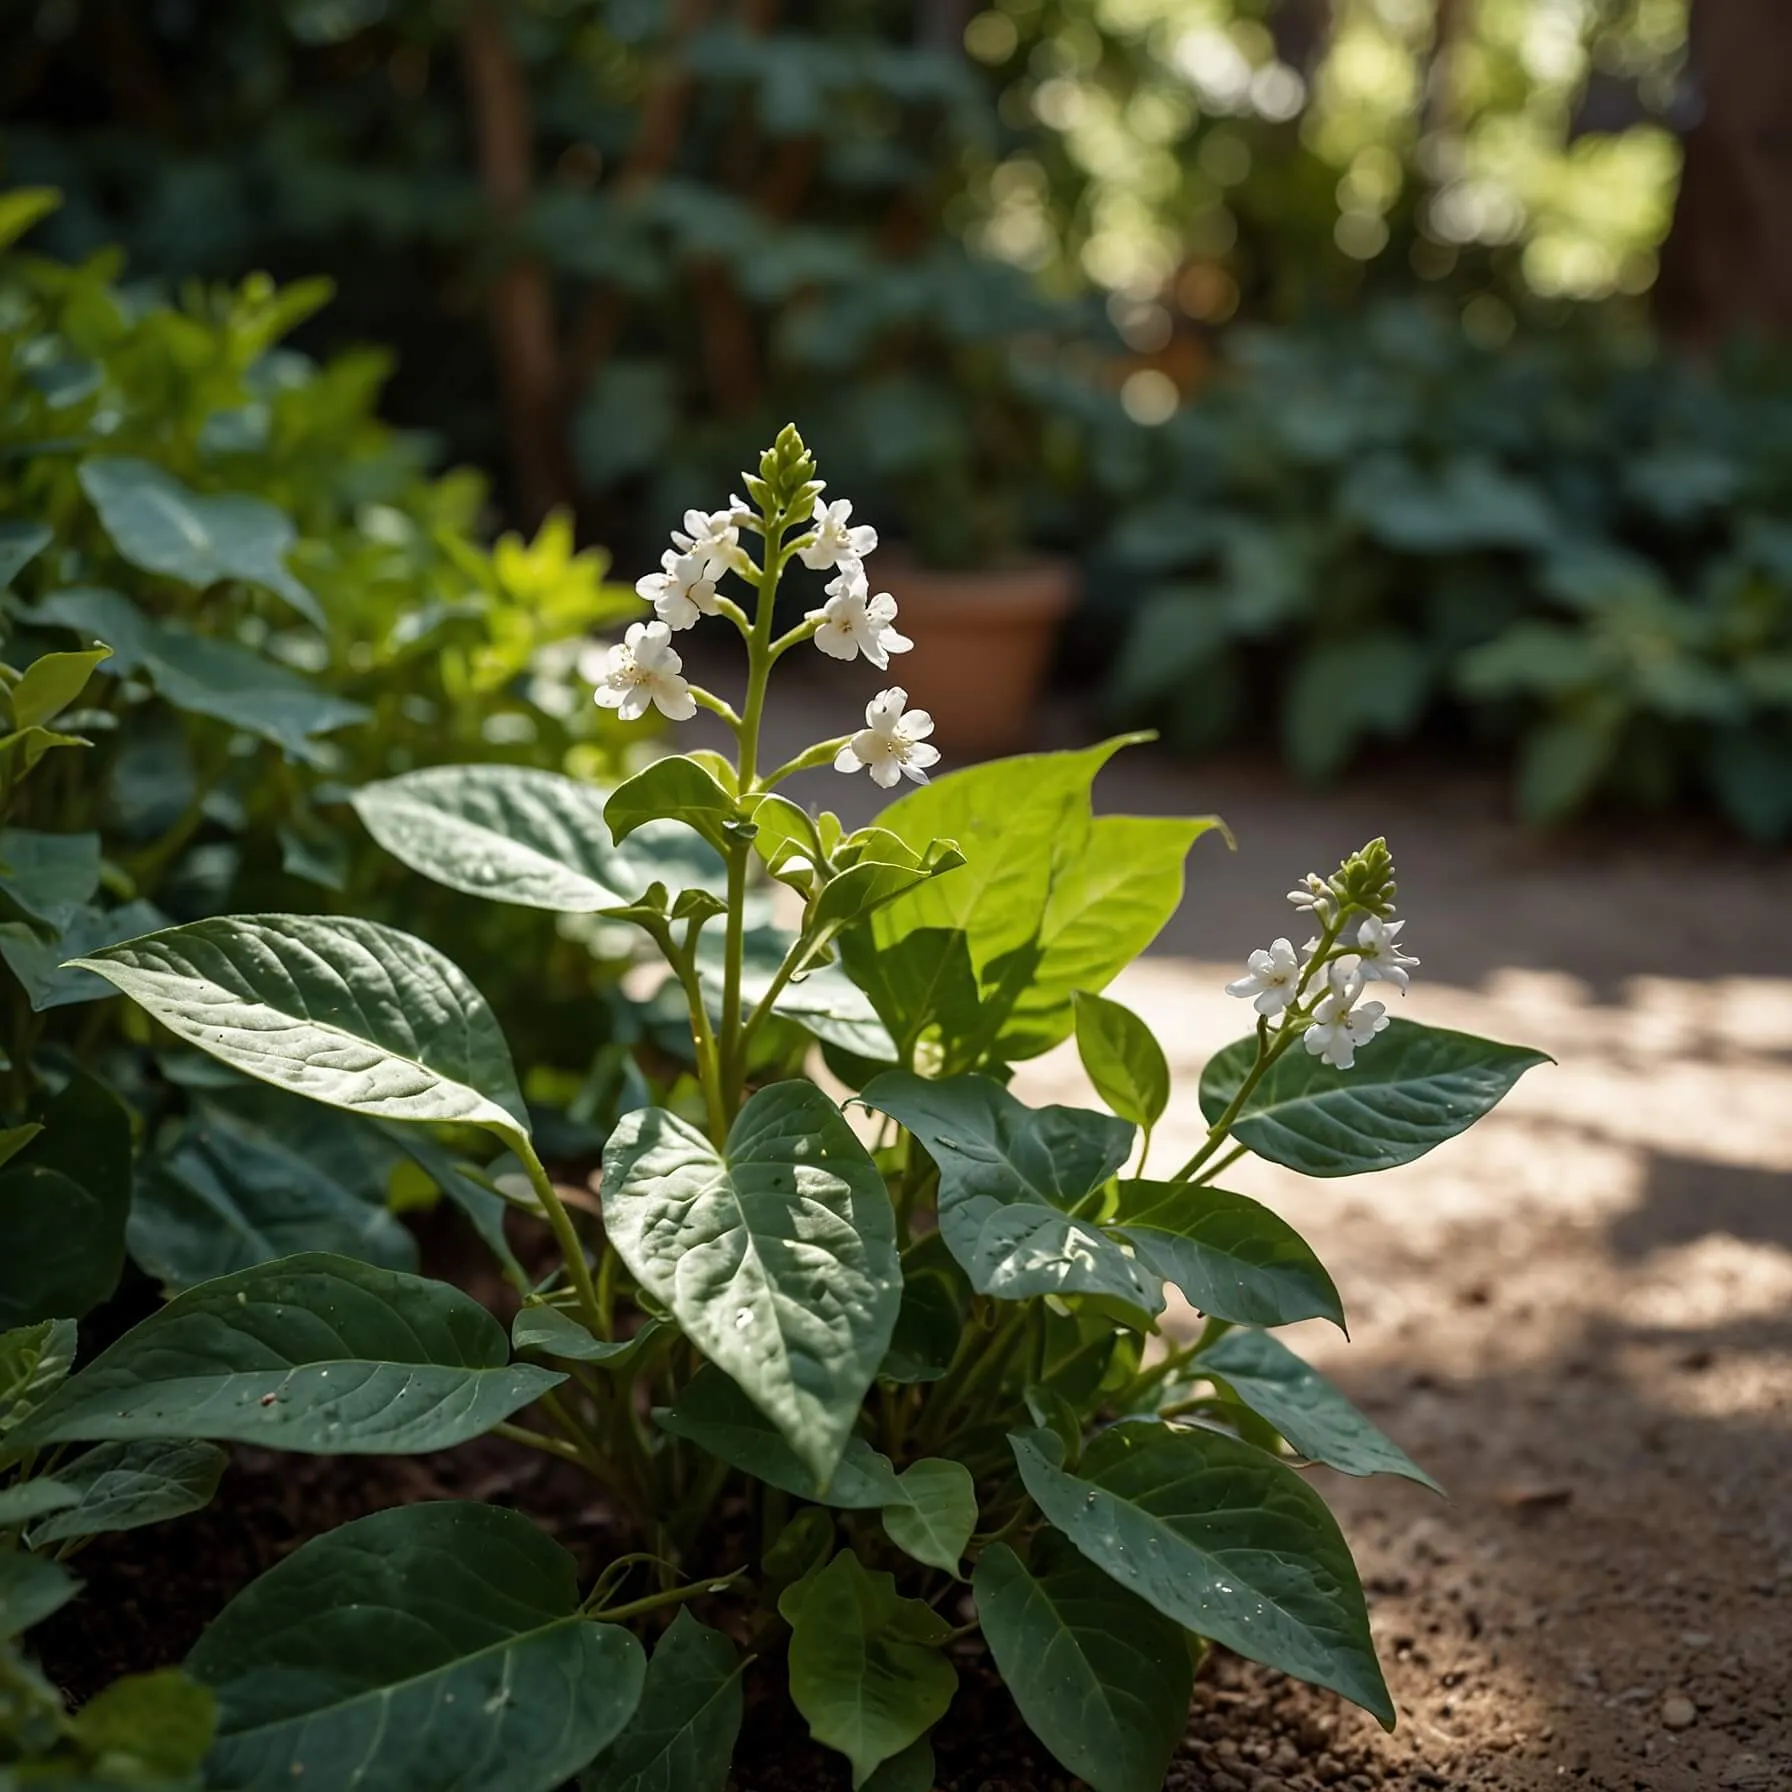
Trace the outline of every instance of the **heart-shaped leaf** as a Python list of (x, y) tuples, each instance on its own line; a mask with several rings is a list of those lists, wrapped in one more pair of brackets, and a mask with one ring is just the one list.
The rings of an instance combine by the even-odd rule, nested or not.
[(944, 1715), (956, 1688), (956, 1671), (941, 1649), (951, 1627), (923, 1601), (897, 1596), (892, 1575), (866, 1572), (850, 1550), (842, 1550), (808, 1585), (794, 1614), (789, 1660), (790, 1693), (816, 1740), (848, 1757), (854, 1788), (861, 1788), (878, 1765), (916, 1742)]
[(839, 1509), (869, 1510), (904, 1501), (906, 1495), (889, 1459), (856, 1434), (850, 1436), (831, 1477), (823, 1485), (776, 1428), (727, 1375), (708, 1364), (678, 1394), (673, 1406), (654, 1408), (654, 1418), (661, 1430), (694, 1443), (758, 1480), (802, 1498)]
[(1077, 1046), (1081, 1061), (1097, 1093), (1119, 1117), (1147, 1129), (1154, 1127), (1167, 1107), (1171, 1080), (1163, 1050), (1145, 1023), (1124, 1006), (1080, 989), (1073, 997)]
[(732, 844), (727, 829), (738, 820), (738, 804), (707, 768), (688, 756), (669, 756), (655, 761), (616, 788), (605, 804), (604, 815), (614, 840), (620, 843), (647, 823), (670, 819), (692, 829), (718, 851), (726, 853)]
[(99, 1445), (57, 1468), (57, 1481), (76, 1495), (73, 1503), (35, 1526), (29, 1541), (34, 1549), (62, 1540), (156, 1524), (203, 1508), (214, 1495), (228, 1459), (226, 1453), (212, 1444), (193, 1440), (145, 1439)]
[(1080, 1556), (1047, 1535), (1036, 1544), (1034, 1565), (1024, 1564), (1006, 1544), (992, 1543), (978, 1558), (974, 1581), (978, 1619), (1005, 1684), (1029, 1726), (1065, 1768), (1099, 1792), (1159, 1792), (1186, 1727), (1193, 1675), (1190, 1651), (1182, 1628)]
[(965, 1465), (948, 1458), (925, 1458), (913, 1463), (898, 1479), (904, 1503), (887, 1505), (882, 1513), (884, 1527), (891, 1540), (916, 1560), (956, 1576), (979, 1515), (973, 1479)]
[(1225, 1334), (1194, 1358), (1193, 1371), (1220, 1378), (1238, 1399), (1274, 1427), (1298, 1453), (1354, 1477), (1389, 1472), (1440, 1492), (1444, 1490), (1336, 1388), (1278, 1340), (1257, 1329), (1239, 1329)]
[(729, 1638), (697, 1621), (688, 1610), (680, 1610), (649, 1659), (639, 1704), (617, 1741), (580, 1779), (581, 1792), (723, 1792), (743, 1715), (742, 1662)]
[(1249, 1198), (1213, 1187), (1150, 1181), (1123, 1181), (1111, 1223), (1151, 1269), (1180, 1289), (1198, 1312), (1245, 1324), (1280, 1325), (1321, 1316), (1344, 1328), (1343, 1306), (1333, 1281), (1307, 1243), (1275, 1212)]
[(1220, 1432), (1139, 1422), (1112, 1426), (1089, 1443), (1075, 1475), (1055, 1466), (1056, 1439), (1044, 1432), (1010, 1438), (1023, 1481), (1046, 1517), (1095, 1565), (1176, 1623), (1297, 1678), (1338, 1691), (1392, 1727), (1395, 1712), (1374, 1653), (1363, 1594), (1348, 1548), (1324, 1501), (1289, 1466)]
[(699, 1131), (663, 1109), (641, 1109), (622, 1117), (605, 1150), (602, 1195), (607, 1238), (642, 1286), (668, 1309), (699, 1349), (732, 1377), (775, 1425), (820, 1485), (826, 1486), (888, 1344), (900, 1301), (901, 1279), (891, 1207), (882, 1177), (832, 1101), (809, 1082), (789, 1081), (760, 1090), (743, 1107), (720, 1154)]
[(992, 1080), (971, 1074), (934, 1081), (894, 1070), (869, 1082), (859, 1099), (898, 1120), (925, 1146), (940, 1168), (939, 1220), (941, 1234), (978, 1291), (1007, 1299), (1070, 1293), (1108, 1294), (1153, 1313), (1164, 1305), (1159, 1281), (1095, 1223), (1071, 1213), (1117, 1170), (1131, 1152), (1133, 1125), (1108, 1115), (1060, 1107), (1030, 1110)]
[(328, 625), (315, 597), (288, 570), (284, 558), (297, 536), (291, 521), (270, 503), (245, 495), (204, 496), (194, 493), (169, 474), (145, 461), (120, 457), (89, 457), (80, 468), (80, 481), (120, 554), (133, 564), (201, 589), (225, 579), (235, 579), (269, 588), (320, 630)]
[[(1273, 1065), (1247, 1099), (1232, 1131), (1235, 1138), (1260, 1156), (1313, 1176), (1333, 1177), (1378, 1171), (1414, 1160), (1464, 1130), (1497, 1104), (1526, 1070), (1551, 1060), (1543, 1053), (1396, 1019), (1361, 1053), (1352, 1069), (1340, 1072), (1301, 1050), (1290, 1051)], [(1257, 1041), (1247, 1038), (1225, 1048), (1207, 1063), (1199, 1086), (1202, 1111), (1211, 1124), (1225, 1111), (1256, 1058)]]
[(645, 1673), (641, 1645), (621, 1626), (591, 1622), (580, 1615), (577, 1568), (571, 1556), (522, 1515), (487, 1505), (443, 1501), (374, 1513), (306, 1543), (231, 1600), (188, 1657), (187, 1670), (219, 1698), (219, 1734), (207, 1762), (209, 1783), (258, 1792), (294, 1787), (379, 1787), (381, 1792), (435, 1792), (457, 1785), (489, 1792), (552, 1792), (618, 1735), (638, 1703)]
[(80, 960), (80, 964), (110, 981), (176, 1035), (249, 1075), (323, 1102), (387, 1120), (473, 1123), (513, 1136), (527, 1133), (528, 1122), (505, 1042), (490, 1009), (463, 973), (430, 945), (394, 929), (354, 918), (266, 915), (213, 918), (155, 933)]
[(203, 1437), (313, 1453), (412, 1453), (448, 1447), (479, 1435), (565, 1379), (541, 1368), (510, 1364), (503, 1330), (478, 1303), (444, 1283), (375, 1268), (345, 1259), (312, 1254), (263, 1265), (190, 1289), (144, 1320), (59, 1388), (7, 1442), (12, 1451), (49, 1442)]

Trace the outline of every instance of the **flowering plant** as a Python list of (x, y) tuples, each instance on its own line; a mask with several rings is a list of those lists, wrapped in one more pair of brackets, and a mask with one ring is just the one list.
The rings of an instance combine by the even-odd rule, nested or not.
[[(609, 792), (520, 767), (439, 768), (362, 787), (353, 800), (371, 833), (416, 870), (495, 900), (628, 922), (654, 943), (689, 1016), (688, 1064), (618, 1122), (603, 1154), (600, 1227), (583, 1226), (538, 1155), (498, 1022), (463, 974), (418, 938), (352, 918), (229, 917), (163, 930), (84, 960), (179, 1037), (238, 1071), (385, 1124), (495, 1141), (505, 1155), (456, 1174), (546, 1226), (556, 1260), (532, 1276), (494, 1233), (520, 1301), (508, 1343), (488, 1312), (445, 1284), (321, 1253), (283, 1259), (193, 1286), (50, 1393), (6, 1443), (16, 1457), (98, 1439), (199, 1438), (335, 1453), (437, 1450), (489, 1431), (585, 1468), (602, 1490), (624, 1550), (591, 1576), (521, 1513), (461, 1502), (379, 1512), (305, 1545), (230, 1602), (187, 1662), (220, 1701), (212, 1771), (231, 1786), (443, 1783), (546, 1792), (575, 1772), (594, 1790), (723, 1787), (748, 1683), (771, 1697), (778, 1672), (810, 1732), (878, 1792), (933, 1784), (930, 1731), (985, 1650), (1042, 1743), (1099, 1792), (1148, 1792), (1164, 1783), (1205, 1639), (1219, 1642), (1394, 1718), (1347, 1546), (1300, 1464), (1427, 1477), (1268, 1328), (1344, 1314), (1338, 1290), (1305, 1242), (1274, 1212), (1214, 1181), (1245, 1151), (1320, 1177), (1375, 1171), (1419, 1157), (1487, 1112), (1538, 1054), (1398, 1020), (1362, 998), (1368, 981), (1405, 988), (1392, 860), (1379, 840), (1293, 894), (1318, 929), (1304, 959), (1280, 939), (1232, 987), (1260, 1017), (1200, 1078), (1206, 1139), (1179, 1170), (1152, 1173), (1150, 1139), (1172, 1096), (1165, 1055), (1139, 1018), (1098, 993), (1176, 909), (1187, 852), (1214, 819), (1093, 815), (1090, 783), (1124, 741), (928, 776), (938, 758), (899, 687), (870, 702), (865, 728), (762, 771), (759, 730), (776, 661), (803, 644), (881, 667), (905, 646), (865, 567), (876, 539), (823, 491), (800, 437), (786, 429), (726, 511), (691, 514), (644, 591), (659, 612), (606, 656), (597, 700), (625, 714), (720, 715), (738, 749), (664, 757)], [(787, 776), (827, 765), (911, 790), (856, 833), (778, 793)], [(726, 618), (747, 646), (742, 709), (689, 682), (671, 636), (704, 614)], [(1006, 1088), (1011, 1067), (1073, 1036), (1104, 1108), (1027, 1107)], [(774, 597), (793, 561), (831, 577), (824, 604), (775, 637)], [(1188, 1338), (1162, 1325), (1173, 1288), (1203, 1319)], [(817, 1052), (854, 1095), (845, 1108), (806, 1072)], [(760, 879), (782, 886), (794, 926), (766, 915)]]

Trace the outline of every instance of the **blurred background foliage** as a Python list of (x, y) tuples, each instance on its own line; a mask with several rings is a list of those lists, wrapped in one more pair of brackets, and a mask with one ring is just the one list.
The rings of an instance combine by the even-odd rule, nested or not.
[(141, 281), (329, 278), (336, 302), (297, 323), (296, 342), (321, 357), (373, 340), (396, 352), (388, 410), (447, 456), (493, 468), (501, 514), (527, 529), (559, 507), (636, 569), (658, 557), (655, 519), (721, 496), (754, 446), (795, 415), (841, 490), (923, 560), (962, 568), (1053, 550), (1083, 561), (1089, 598), (1066, 662), (1107, 676), (1106, 705), (1200, 751), (1274, 717), (1282, 748), (1303, 776), (1337, 775), (1367, 740), (1419, 733), (1513, 756), (1523, 810), (1551, 821), (1596, 800), (1711, 803), (1762, 838), (1792, 830), (1785, 670), (1792, 639), (1785, 365), (1763, 339), (1792, 331), (1792, 249), (1780, 245), (1792, 178), (1772, 124), (1791, 106), (1792, 20), (1763, 0), (1271, 0), (305, 0), (34, 0), (0, 89), (4, 174), (67, 194), (33, 241), (71, 259), (120, 242)]

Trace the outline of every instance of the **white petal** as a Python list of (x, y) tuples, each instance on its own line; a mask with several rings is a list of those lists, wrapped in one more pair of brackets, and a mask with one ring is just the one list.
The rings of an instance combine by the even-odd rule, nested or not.
[[(881, 788), (888, 789), (894, 787), (900, 780), (904, 768), (898, 760), (893, 757), (886, 756), (871, 764), (869, 768), (872, 780)], [(916, 781), (925, 782), (924, 777), (917, 775)]]
[[(914, 644), (912, 640), (896, 632), (893, 628), (885, 627), (881, 632), (881, 643), (886, 654), (910, 651)], [(914, 712), (923, 715), (928, 712)]]
[(859, 647), (849, 631), (831, 621), (823, 624), (814, 637), (815, 644), (823, 653), (842, 661), (850, 661), (857, 657)]
[(913, 766), (930, 766), (938, 762), (940, 758), (939, 750), (926, 743), (911, 744), (903, 756), (905, 764)]
[(642, 684), (631, 685), (622, 695), (617, 707), (620, 718), (625, 721), (637, 720), (646, 713), (650, 702), (648, 687)]
[(934, 722), (929, 712), (922, 710), (907, 711), (901, 718), (898, 730), (902, 737), (913, 742), (923, 741), (933, 732)]
[(835, 770), (848, 774), (855, 773), (864, 768), (864, 762), (854, 750), (852, 743), (848, 742), (839, 749), (833, 762)]
[(680, 721), (691, 719), (696, 713), (696, 704), (684, 680), (656, 681), (652, 687), (652, 700), (669, 720)]

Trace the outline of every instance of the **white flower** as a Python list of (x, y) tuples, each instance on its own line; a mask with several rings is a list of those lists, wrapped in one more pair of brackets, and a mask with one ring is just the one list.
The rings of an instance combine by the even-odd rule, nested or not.
[(888, 654), (909, 651), (914, 643), (895, 630), (896, 602), (888, 592), (872, 596), (862, 567), (853, 563), (825, 587), (829, 600), (820, 610), (809, 612), (809, 619), (821, 622), (813, 638), (817, 647), (832, 657), (849, 662), (862, 652), (870, 663), (881, 670), (888, 668)]
[(1361, 976), (1366, 981), (1386, 981), (1404, 992), (1409, 983), (1408, 969), (1421, 963), (1418, 959), (1405, 953), (1396, 938), (1405, 924), (1404, 920), (1384, 921), (1373, 914), (1365, 917), (1358, 931), (1355, 953), (1360, 959)]
[(892, 687), (875, 696), (866, 708), (866, 728), (856, 733), (839, 751), (834, 761), (835, 769), (848, 774), (867, 768), (874, 782), (886, 790), (895, 786), (904, 774), (917, 783), (927, 783), (925, 768), (939, 761), (939, 751), (925, 742), (934, 725), (926, 711), (903, 713), (908, 694), (901, 687)]
[(1355, 1052), (1389, 1024), (1384, 1005), (1377, 1001), (1360, 1001), (1365, 981), (1354, 955), (1337, 959), (1328, 968), (1329, 986), (1315, 1007), (1313, 1020), (1304, 1034), (1305, 1050), (1336, 1069), (1347, 1070), (1353, 1067)]
[(717, 614), (716, 575), (720, 568), (700, 554), (669, 549), (662, 556), (662, 572), (643, 576), (636, 584), (636, 593), (652, 602), (661, 621), (671, 630), (682, 630), (693, 626), (701, 616)]
[(671, 721), (691, 719), (697, 707), (681, 671), (682, 659), (670, 645), (670, 631), (664, 621), (631, 624), (624, 643), (611, 646), (594, 694), (598, 706), (617, 710), (622, 720), (635, 720), (645, 714), (651, 702)]
[(699, 559), (706, 564), (711, 578), (717, 578), (723, 570), (738, 566), (741, 556), (738, 541), (739, 523), (730, 509), (711, 513), (690, 509), (684, 514), (684, 531), (671, 531), (671, 539), (682, 554)]
[(850, 525), (849, 520), (852, 510), (851, 501), (840, 499), (817, 508), (813, 538), (798, 551), (804, 564), (814, 571), (860, 564), (879, 545), (876, 529), (869, 525)]
[(1331, 918), (1334, 898), (1325, 880), (1314, 873), (1308, 873), (1301, 886), (1287, 892), (1287, 900), (1299, 911), (1312, 913), (1322, 925), (1328, 924)]
[(1300, 961), (1288, 938), (1276, 938), (1268, 949), (1258, 949), (1248, 954), (1246, 976), (1225, 985), (1226, 993), (1239, 998), (1254, 998), (1253, 1005), (1258, 1013), (1268, 1017), (1279, 1013), (1293, 1001), (1300, 974)]

